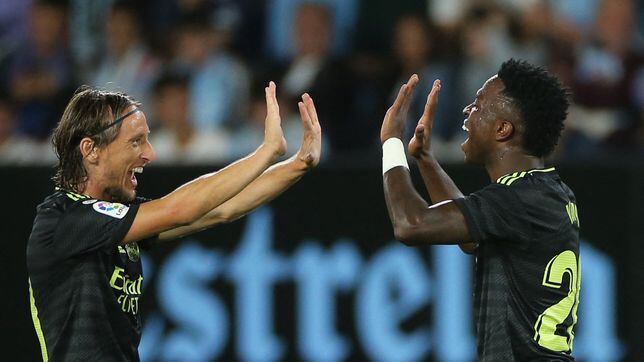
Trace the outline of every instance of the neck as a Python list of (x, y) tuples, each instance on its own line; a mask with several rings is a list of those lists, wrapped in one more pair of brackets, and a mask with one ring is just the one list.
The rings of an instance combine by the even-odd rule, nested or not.
[(86, 195), (94, 199), (105, 200), (107, 199), (107, 195), (104, 194), (104, 188), (99, 184), (88, 179), (83, 185), (79, 187), (79, 193)]
[(500, 177), (507, 174), (520, 171), (525, 171), (544, 167), (544, 159), (542, 158), (525, 154), (523, 151), (515, 149), (504, 149), (495, 153), (493, 157), (486, 163), (485, 167), (492, 182), (496, 180)]

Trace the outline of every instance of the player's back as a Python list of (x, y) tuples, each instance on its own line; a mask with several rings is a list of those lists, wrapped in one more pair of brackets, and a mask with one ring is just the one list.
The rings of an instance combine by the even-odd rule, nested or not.
[(569, 360), (574, 336), (572, 328), (576, 322), (580, 283), (579, 242), (579, 222), (574, 194), (562, 181), (553, 168), (513, 173), (500, 178), (493, 184), (459, 202), (464, 213), (474, 239), (478, 242), (475, 301), (477, 312), (478, 352), (480, 360), (523, 360), (539, 358)]

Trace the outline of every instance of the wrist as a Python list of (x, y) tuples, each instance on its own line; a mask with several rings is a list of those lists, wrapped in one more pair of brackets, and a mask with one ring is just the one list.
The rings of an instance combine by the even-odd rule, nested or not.
[(303, 173), (308, 171), (314, 167), (309, 163), (304, 160), (299, 154), (295, 154), (294, 156), (290, 158), (288, 164), (289, 162), (290, 167), (294, 169), (296, 171), (301, 172)]
[(405, 152), (405, 148), (401, 140), (395, 137), (391, 137), (383, 142), (382, 146), (383, 154), (382, 160), (383, 164), (383, 175), (392, 168), (400, 166), (407, 168), (409, 170), (407, 159)]
[(381, 143), (383, 146), (385, 142), (390, 139), (397, 139), (402, 140), (403, 137), (402, 134), (390, 134), (382, 136), (381, 137)]
[(432, 163), (436, 162), (436, 160), (433, 154), (430, 150), (422, 150), (419, 154), (415, 156), (416, 159), (421, 162)]
[(264, 157), (268, 158), (268, 159), (271, 163), (277, 160), (280, 156), (280, 155), (276, 147), (271, 147), (270, 145), (266, 143), (261, 143), (263, 144), (257, 149), (256, 154), (258, 154)]

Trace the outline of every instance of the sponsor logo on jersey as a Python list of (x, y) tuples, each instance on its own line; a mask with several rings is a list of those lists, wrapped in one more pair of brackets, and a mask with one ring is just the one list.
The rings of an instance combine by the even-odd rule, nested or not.
[(118, 219), (122, 219), (127, 213), (129, 209), (127, 206), (119, 203), (114, 203), (103, 201), (99, 201), (93, 204), (94, 210), (98, 212)]
[(139, 308), (139, 298), (141, 293), (143, 277), (141, 274), (135, 279), (131, 276), (121, 267), (116, 266), (109, 281), (110, 286), (117, 291), (117, 301), (120, 305), (123, 312), (132, 314), (137, 316)]

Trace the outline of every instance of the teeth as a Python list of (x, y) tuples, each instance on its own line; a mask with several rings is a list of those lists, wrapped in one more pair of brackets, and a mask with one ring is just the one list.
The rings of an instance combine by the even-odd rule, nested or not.
[(134, 169), (133, 167), (132, 172), (137, 173), (142, 173), (143, 171), (143, 167), (137, 167), (135, 168)]
[(464, 125), (463, 124), (462, 128), (464, 131), (469, 132), (469, 129)]

